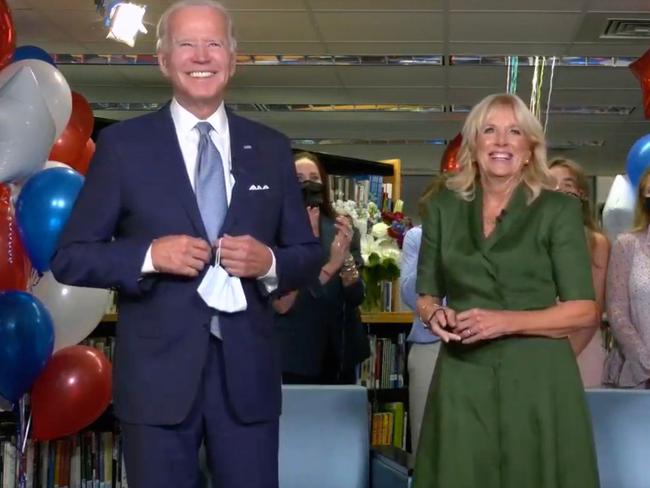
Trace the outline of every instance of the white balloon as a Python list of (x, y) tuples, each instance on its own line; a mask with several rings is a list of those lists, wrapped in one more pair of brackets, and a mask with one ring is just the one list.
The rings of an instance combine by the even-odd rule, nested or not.
[(46, 62), (35, 59), (25, 59), (10, 64), (0, 71), (0, 87), (23, 67), (28, 67), (33, 71), (42, 95), (46, 103), (56, 128), (54, 138), (50, 141), (50, 145), (56, 141), (62, 133), (69, 121), (72, 109), (72, 97), (70, 88), (65, 78), (57, 68)]
[(45, 164), (44, 169), (54, 168), (61, 167), (69, 169), (73, 169), (72, 167), (64, 163), (57, 161), (52, 160), (48, 160)]
[(56, 281), (51, 272), (46, 272), (32, 290), (32, 294), (44, 304), (50, 313), (52, 318), (55, 336), (54, 353), (62, 348), (77, 344), (89, 335), (92, 330), (96, 327), (102, 318), (107, 308), (110, 294), (109, 290), (70, 286), (62, 284)]
[[(31, 68), (23, 67), (4, 83), (0, 87), (0, 182), (17, 182), (27, 178), (42, 168), (50, 150), (55, 132), (55, 126), (35, 76)], [(0, 77), (5, 76), (6, 69), (0, 72)]]
[(603, 223), (603, 229), (611, 242), (613, 242), (619, 234), (630, 230), (633, 224), (635, 202), (636, 198), (635, 189), (631, 183), (627, 175), (617, 175), (611, 187), (603, 209), (602, 219)]

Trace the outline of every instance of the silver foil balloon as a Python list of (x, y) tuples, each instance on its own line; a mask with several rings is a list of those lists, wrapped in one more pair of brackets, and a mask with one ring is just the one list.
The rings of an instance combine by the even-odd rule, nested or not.
[(50, 142), (51, 145), (61, 135), (69, 120), (72, 110), (72, 97), (70, 88), (65, 78), (57, 68), (47, 62), (35, 59), (25, 59), (13, 63), (4, 68), (0, 73), (0, 86), (2, 85), (16, 73), (24, 68), (30, 68), (35, 77), (41, 93), (52, 118), (56, 129), (54, 136)]
[(55, 132), (55, 126), (32, 68), (24, 67), (19, 70), (5, 83), (0, 88), (0, 183), (13, 182), (26, 178), (42, 168), (48, 156)]

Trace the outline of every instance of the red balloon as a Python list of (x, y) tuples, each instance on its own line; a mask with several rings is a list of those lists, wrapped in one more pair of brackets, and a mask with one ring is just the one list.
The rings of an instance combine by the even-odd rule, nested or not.
[(8, 64), (10, 63), (15, 50), (15, 44), (16, 40), (14, 28), (10, 10), (5, 0), (0, 0), (0, 70)]
[(105, 411), (111, 400), (112, 376), (111, 365), (105, 355), (96, 349), (85, 346), (70, 346), (57, 351), (51, 358), (33, 386), (32, 396), (33, 436), (35, 440), (49, 440), (73, 434), (91, 424)]
[(73, 91), (72, 94), (72, 110), (68, 125), (72, 125), (82, 132), (84, 139), (88, 139), (92, 134), (94, 123), (94, 118), (92, 110), (87, 100), (80, 94)]
[(459, 133), (449, 142), (442, 156), (440, 166), (440, 170), (442, 173), (455, 172), (460, 169), (460, 165), (457, 159), (458, 152), (462, 141), (462, 135)]
[(68, 124), (60, 136), (55, 142), (52, 147), (48, 159), (65, 163), (73, 167), (74, 163), (79, 160), (85, 147), (87, 139), (79, 129), (73, 125)]
[(7, 185), (0, 185), (0, 291), (17, 290), (26, 291), (30, 272), (30, 265), (19, 237), (16, 219), (11, 199), (11, 188)]
[(89, 138), (86, 143), (79, 157), (75, 162), (70, 164), (71, 167), (83, 175), (86, 175), (91, 160), (94, 154), (95, 150), (95, 144), (93, 140)]
[(642, 56), (629, 65), (629, 67), (640, 83), (643, 97), (644, 113), (646, 119), (650, 118), (650, 49)]

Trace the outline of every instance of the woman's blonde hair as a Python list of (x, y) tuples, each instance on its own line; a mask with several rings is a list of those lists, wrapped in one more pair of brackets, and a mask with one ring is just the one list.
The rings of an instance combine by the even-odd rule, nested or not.
[(465, 200), (473, 200), (475, 193), (475, 186), (480, 177), (476, 160), (476, 140), (491, 110), (499, 105), (512, 108), (516, 119), (524, 135), (529, 141), (531, 145), (531, 158), (522, 170), (522, 180), (527, 190), (529, 203), (533, 201), (540, 193), (542, 189), (552, 189), (554, 181), (547, 167), (545, 137), (541, 124), (529, 110), (520, 98), (512, 94), (494, 94), (486, 97), (473, 107), (466, 119), (462, 129), (462, 142), (459, 149), (458, 158), (460, 168), (459, 172), (447, 180), (447, 188), (457, 193)]
[(636, 199), (633, 232), (642, 232), (647, 231), (648, 227), (650, 224), (650, 210), (646, 209), (645, 204), (645, 187), (650, 176), (650, 166), (644, 172), (639, 180)]
[(592, 231), (599, 232), (600, 230), (595, 218), (591, 204), (588, 180), (586, 173), (580, 164), (570, 159), (561, 156), (556, 157), (549, 161), (548, 165), (549, 169), (556, 167), (562, 167), (568, 170), (575, 182), (580, 194), (579, 196), (582, 203), (583, 215), (583, 224)]
[[(588, 180), (586, 173), (580, 164), (570, 159), (561, 157), (556, 157), (549, 161), (548, 165), (550, 170), (554, 167), (561, 167), (567, 169), (576, 183), (577, 188), (580, 193), (579, 198), (581, 203), (583, 222), (586, 232), (590, 255), (593, 257), (593, 253), (596, 245), (596, 234), (603, 234), (596, 221), (591, 203)], [(592, 259), (592, 263), (597, 267), (601, 266)]]

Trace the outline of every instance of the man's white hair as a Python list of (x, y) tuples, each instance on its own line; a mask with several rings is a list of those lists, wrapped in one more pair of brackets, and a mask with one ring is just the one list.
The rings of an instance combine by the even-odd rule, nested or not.
[(157, 34), (156, 51), (159, 52), (169, 48), (169, 41), (168, 37), (169, 27), (169, 19), (173, 13), (184, 8), (197, 6), (208, 7), (212, 8), (216, 11), (223, 15), (226, 20), (228, 37), (228, 46), (231, 52), (236, 52), (237, 42), (234, 33), (233, 22), (229, 12), (223, 4), (215, 0), (179, 0), (168, 7), (160, 18), (157, 27)]

